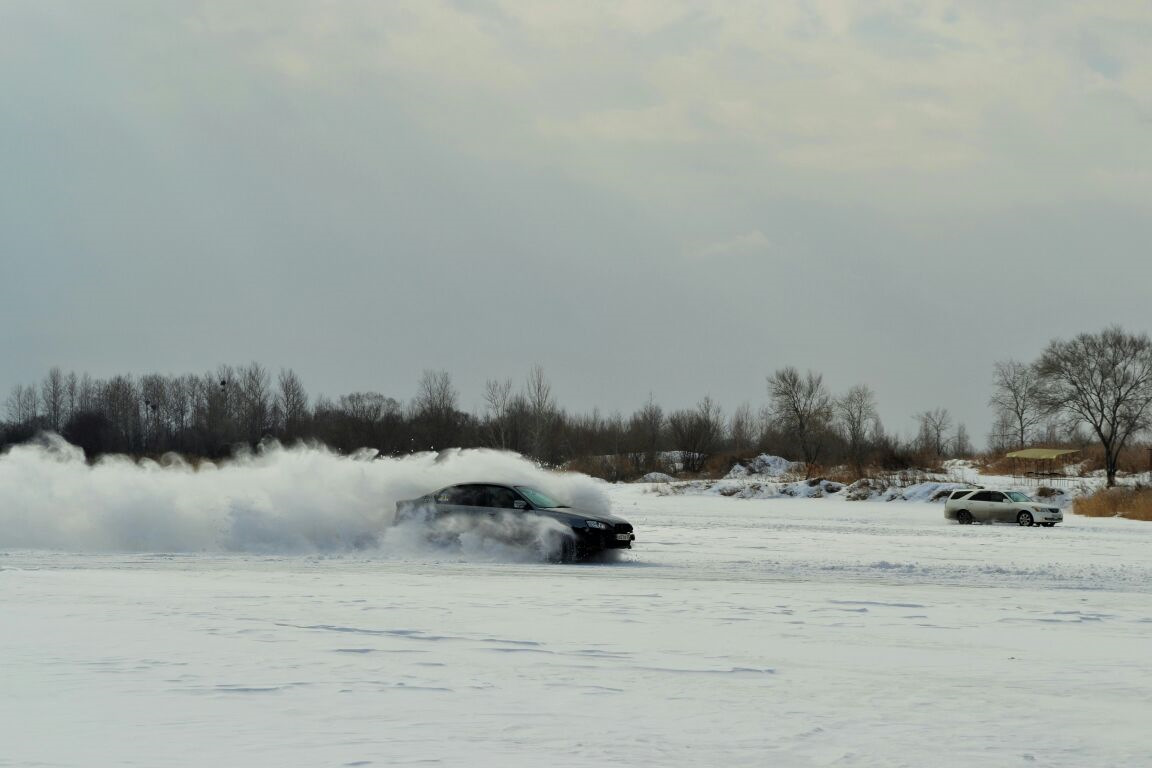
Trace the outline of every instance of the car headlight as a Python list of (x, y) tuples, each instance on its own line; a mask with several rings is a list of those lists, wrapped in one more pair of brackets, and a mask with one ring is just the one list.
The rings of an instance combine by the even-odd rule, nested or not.
[(602, 530), (606, 530), (610, 527), (607, 524), (599, 521), (591, 520), (585, 520), (585, 525), (589, 528), (597, 529)]

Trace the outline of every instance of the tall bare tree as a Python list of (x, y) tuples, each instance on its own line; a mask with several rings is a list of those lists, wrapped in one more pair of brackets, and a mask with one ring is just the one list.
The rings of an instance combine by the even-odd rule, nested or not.
[(699, 402), (694, 410), (682, 410), (674, 412), (668, 419), (669, 428), (673, 442), (673, 447), (680, 452), (683, 469), (689, 472), (698, 472), (702, 470), (709, 457), (713, 455), (723, 438), (724, 425), (721, 408), (707, 395)]
[(461, 423), (460, 415), (457, 409), (458, 393), (447, 371), (424, 370), (418, 386), (417, 392), (412, 404), (414, 418), (422, 428), (422, 444), (416, 447), (440, 450), (452, 446), (457, 440)]
[(299, 439), (305, 435), (309, 411), (309, 403), (308, 396), (300, 379), (292, 369), (281, 369), (278, 379), (278, 390), (276, 402), (281, 419), (283, 439), (290, 441)]
[(1046, 406), (1090, 427), (1104, 451), (1108, 487), (1114, 486), (1119, 454), (1133, 436), (1152, 426), (1152, 343), (1147, 334), (1129, 334), (1118, 326), (1112, 326), (1099, 333), (1083, 333), (1070, 340), (1053, 340), (1036, 362), (1037, 373), (1048, 381), (1043, 401)]
[(549, 459), (550, 450), (547, 444), (551, 426), (556, 414), (556, 405), (552, 395), (551, 385), (546, 376), (542, 366), (536, 364), (529, 373), (525, 384), (524, 399), (528, 407), (529, 423), (530, 454), (538, 460)]
[(638, 471), (651, 471), (659, 468), (659, 455), (662, 448), (662, 440), (666, 423), (666, 418), (663, 410), (650, 393), (647, 402), (630, 417), (627, 432), (628, 451), (632, 456), (633, 468)]
[(40, 415), (40, 399), (35, 386), (16, 385), (13, 389), (6, 402), (6, 408), (8, 416), (8, 420), (14, 424), (30, 424), (38, 419)]
[(236, 417), (245, 440), (250, 444), (256, 444), (269, 432), (271, 411), (273, 400), (269, 373), (263, 366), (255, 361), (239, 370), (237, 409)]
[(491, 446), (503, 450), (509, 450), (512, 446), (512, 415), (513, 397), (512, 393), (513, 383), (509, 377), (502, 380), (490, 379), (486, 381), (484, 396), (487, 413), (488, 438)]
[(953, 421), (950, 412), (945, 408), (938, 408), (917, 414), (916, 418), (919, 426), (917, 440), (919, 449), (936, 457), (943, 458), (949, 454), (949, 441), (948, 434), (952, 428)]
[(1039, 375), (1035, 367), (1013, 360), (995, 362), (993, 381), (993, 393), (988, 403), (995, 409), (1000, 424), (1011, 425), (1014, 444), (1020, 449), (1026, 446), (1034, 429), (1041, 424), (1047, 414), (1044, 405), (1044, 378)]
[(852, 387), (841, 397), (836, 399), (834, 403), (835, 414), (846, 445), (853, 468), (858, 476), (862, 476), (866, 455), (870, 444), (878, 430), (879, 418), (875, 395), (867, 385), (860, 384)]
[(798, 445), (804, 462), (809, 465), (816, 464), (824, 449), (828, 438), (833, 411), (831, 395), (823, 383), (821, 374), (809, 371), (803, 376), (792, 366), (778, 370), (768, 378), (771, 417), (775, 426)]
[(733, 451), (747, 451), (753, 448), (757, 440), (756, 429), (756, 421), (749, 403), (743, 402), (734, 410), (729, 422), (729, 443)]
[(60, 432), (65, 421), (66, 389), (65, 377), (60, 368), (54, 366), (49, 371), (41, 385), (40, 396), (47, 428), (55, 432)]

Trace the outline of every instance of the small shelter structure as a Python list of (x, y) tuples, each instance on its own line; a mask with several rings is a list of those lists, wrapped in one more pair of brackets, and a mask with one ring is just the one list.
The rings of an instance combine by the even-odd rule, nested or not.
[(1067, 481), (1069, 477), (1064, 470), (1068, 455), (1079, 453), (1079, 449), (1055, 448), (1044, 448), (1036, 447), (1007, 453), (1005, 457), (1013, 459), (1013, 479), (1036, 482), (1038, 484), (1045, 482), (1056, 484)]

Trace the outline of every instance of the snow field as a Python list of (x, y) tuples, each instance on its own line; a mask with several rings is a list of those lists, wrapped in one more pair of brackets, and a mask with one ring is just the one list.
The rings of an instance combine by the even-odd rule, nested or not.
[(491, 558), (493, 553), (373, 551), (320, 555), (7, 552), (0, 560), (0, 594), (5, 628), (0, 637), (0, 766), (113, 766), (589, 765), (968, 766), (982, 765), (1143, 766), (1150, 760), (1152, 600), (1152, 525), (1073, 517), (1056, 529), (948, 525), (938, 505), (807, 499), (754, 500), (656, 495), (646, 486), (609, 487), (612, 509), (637, 525), (638, 547), (614, 562), (565, 566)]

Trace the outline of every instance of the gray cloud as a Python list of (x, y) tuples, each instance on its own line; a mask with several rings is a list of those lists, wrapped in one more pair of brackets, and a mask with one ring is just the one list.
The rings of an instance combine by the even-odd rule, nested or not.
[(946, 405), (980, 437), (993, 360), (1034, 356), (1048, 339), (1117, 322), (1145, 331), (1151, 186), (1152, 12), (1129, 3), (716, 3), (637, 2), (546, 5), (515, 2), (340, 3), (109, 2), (98, 5), (18, 0), (0, 6), (0, 185), (0, 393), (56, 365), (94, 373), (186, 371), (253, 359), (296, 368), (312, 392), (374, 389), (406, 399), (424, 367), (450, 369), (472, 407), (486, 378), (521, 375), (540, 362), (568, 407), (632, 410), (651, 392), (668, 407), (687, 406), (708, 392), (727, 406), (764, 400), (764, 376), (783, 364), (823, 371), (838, 390), (865, 381), (878, 392), (890, 430), (907, 431), (913, 411)]

